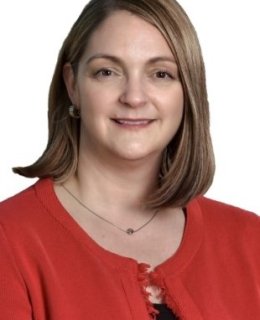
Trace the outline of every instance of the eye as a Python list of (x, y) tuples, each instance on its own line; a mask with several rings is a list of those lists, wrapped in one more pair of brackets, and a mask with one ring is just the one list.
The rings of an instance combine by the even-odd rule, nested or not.
[(163, 71), (160, 71), (156, 72), (155, 76), (160, 79), (173, 79), (173, 77), (169, 72)]
[(109, 77), (114, 73), (110, 70), (105, 68), (103, 68), (99, 70), (95, 73), (95, 76), (102, 77)]

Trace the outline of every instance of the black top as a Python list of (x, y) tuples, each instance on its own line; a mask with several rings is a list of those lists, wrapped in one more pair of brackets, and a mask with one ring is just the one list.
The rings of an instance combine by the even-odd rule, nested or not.
[(159, 313), (156, 318), (156, 320), (177, 320), (176, 316), (173, 313), (167, 306), (166, 304), (154, 304), (154, 306), (159, 312)]

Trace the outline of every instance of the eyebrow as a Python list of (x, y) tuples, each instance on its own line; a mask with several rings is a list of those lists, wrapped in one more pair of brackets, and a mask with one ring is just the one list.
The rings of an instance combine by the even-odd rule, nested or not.
[[(115, 63), (122, 64), (123, 64), (123, 61), (118, 57), (111, 55), (99, 53), (97, 54), (96, 54), (87, 59), (86, 64), (88, 64), (94, 60), (97, 59), (106, 59), (110, 60)], [(147, 62), (147, 64), (151, 64), (159, 62), (165, 62), (163, 61), (171, 62), (175, 64), (177, 64), (175, 59), (173, 57), (165, 56), (157, 56), (159, 57), (154, 57), (149, 59)]]

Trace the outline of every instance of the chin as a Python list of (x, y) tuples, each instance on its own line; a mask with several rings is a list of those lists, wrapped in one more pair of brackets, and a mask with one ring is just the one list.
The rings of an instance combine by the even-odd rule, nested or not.
[(162, 152), (160, 149), (160, 151), (150, 150), (144, 150), (144, 148), (140, 149), (142, 150), (124, 150), (120, 152), (117, 153), (117, 157), (125, 161), (136, 162), (144, 161), (145, 159), (146, 163), (150, 160), (153, 161), (159, 158)]

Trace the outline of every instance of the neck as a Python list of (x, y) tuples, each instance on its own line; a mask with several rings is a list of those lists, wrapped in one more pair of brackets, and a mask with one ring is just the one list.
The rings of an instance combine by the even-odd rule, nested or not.
[(113, 211), (123, 212), (130, 211), (128, 212), (139, 211), (148, 195), (156, 187), (160, 160), (158, 158), (150, 159), (149, 164), (148, 164), (147, 160), (129, 161), (103, 161), (102, 157), (92, 159), (90, 154), (80, 155), (77, 173), (67, 184), (77, 193), (81, 200), (85, 202), (101, 208), (113, 209)]

